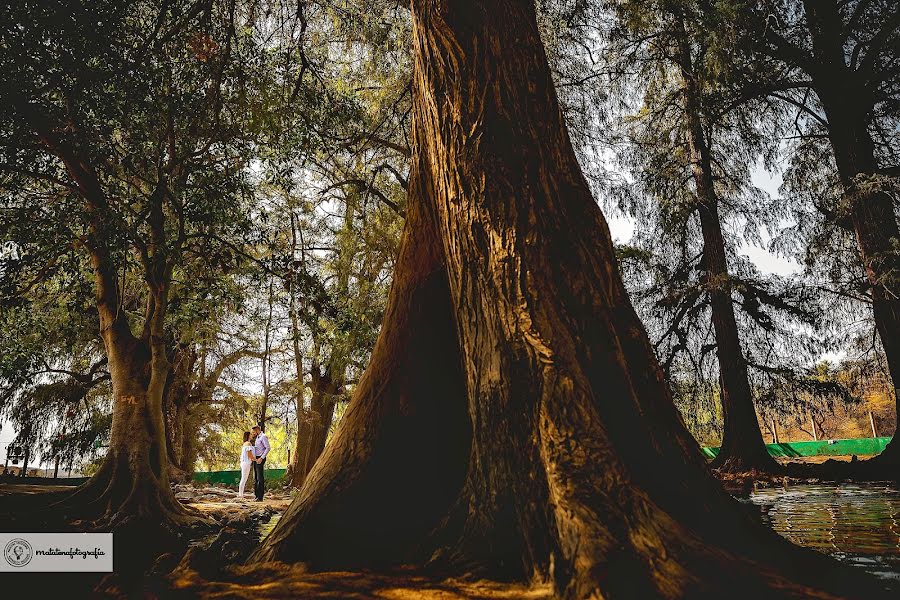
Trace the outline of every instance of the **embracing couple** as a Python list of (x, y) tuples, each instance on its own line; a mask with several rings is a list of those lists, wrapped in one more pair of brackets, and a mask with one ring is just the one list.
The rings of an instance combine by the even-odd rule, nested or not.
[(267, 437), (257, 424), (249, 431), (243, 432), (243, 444), (241, 448), (240, 464), (241, 468), (241, 477), (238, 497), (243, 498), (247, 480), (252, 466), (254, 474), (254, 493), (256, 501), (262, 501), (264, 493), (264, 468), (266, 457), (270, 450), (270, 445)]

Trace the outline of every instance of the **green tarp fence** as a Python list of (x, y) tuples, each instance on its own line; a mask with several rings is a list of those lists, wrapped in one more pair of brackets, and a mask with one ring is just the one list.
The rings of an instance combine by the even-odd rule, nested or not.
[[(776, 444), (767, 444), (767, 451), (774, 457), (832, 456), (867, 455), (879, 454), (887, 445), (891, 437), (810, 441), (780, 443)], [(709, 458), (714, 458), (718, 453), (719, 447), (701, 447), (702, 452)]]
[[(193, 475), (193, 481), (198, 483), (215, 484), (222, 484), (230, 486), (239, 486), (241, 473), (239, 470), (227, 470), (229, 471), (195, 472)], [(265, 470), (265, 479), (267, 484), (273, 484), (280, 481), (284, 476), (286, 470), (274, 468)], [(248, 489), (252, 489), (252, 484), (253, 478), (251, 474), (248, 484)]]
[[(890, 437), (790, 442), (767, 445), (768, 452), (774, 457), (830, 456), (873, 455), (880, 453), (892, 438)], [(222, 484), (230, 486), (238, 486), (240, 479), (240, 470), (226, 470), (228, 471), (194, 472), (193, 479), (196, 483), (214, 484)], [(284, 477), (285, 469), (266, 469), (266, 482), (273, 484), (279, 482)], [(701, 447), (702, 452), (709, 458), (714, 458), (719, 451), (719, 447)]]

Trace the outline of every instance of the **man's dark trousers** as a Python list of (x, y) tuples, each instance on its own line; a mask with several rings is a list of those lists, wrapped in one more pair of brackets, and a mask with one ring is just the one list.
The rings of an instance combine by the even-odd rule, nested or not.
[(263, 500), (264, 491), (265, 491), (264, 471), (264, 467), (266, 460), (264, 457), (260, 462), (254, 462), (252, 463), (254, 475), (254, 493), (257, 500)]

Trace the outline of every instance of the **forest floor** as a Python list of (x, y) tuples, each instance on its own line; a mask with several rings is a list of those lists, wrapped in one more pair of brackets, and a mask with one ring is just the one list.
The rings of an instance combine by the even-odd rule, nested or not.
[[(335, 598), (350, 600), (376, 599), (391, 600), (501, 600), (509, 599), (540, 600), (553, 598), (550, 586), (533, 587), (483, 580), (450, 579), (430, 577), (411, 570), (398, 570), (390, 573), (354, 572), (309, 572), (302, 564), (266, 563), (245, 566), (241, 550), (228, 547), (234, 543), (229, 534), (224, 531), (200, 541), (180, 561), (173, 571), (160, 580), (149, 583), (144, 591), (150, 596), (213, 599), (226, 598), (230, 599)], [(233, 491), (222, 487), (193, 488), (178, 486), (175, 494), (181, 501), (210, 515), (228, 528), (241, 528), (252, 537), (271, 529), (271, 520), (285, 511), (291, 500), (289, 493), (277, 492), (268, 495), (264, 503), (235, 500)], [(237, 542), (243, 547), (244, 541), (238, 533)]]
[[(397, 570), (389, 573), (353, 572), (310, 572), (303, 564), (266, 563), (246, 565), (246, 558), (290, 504), (292, 497), (290, 490), (268, 490), (265, 502), (255, 502), (252, 498), (238, 499), (234, 490), (221, 486), (200, 486), (180, 484), (173, 489), (179, 501), (210, 516), (216, 524), (211, 530), (189, 535), (181, 546), (157, 557), (138, 580), (127, 580), (119, 575), (70, 577), (36, 574), (27, 580), (66, 589), (66, 597), (236, 599), (321, 598), (399, 600), (502, 600), (516, 598), (535, 600), (553, 598), (549, 585), (529, 587), (519, 584), (480, 580), (433, 577), (414, 570)], [(758, 488), (799, 483), (812, 483), (816, 480), (750, 472), (735, 474), (718, 474), (725, 488), (735, 496), (745, 496)], [(60, 490), (60, 486), (13, 485), (5, 482), (0, 486), (0, 498), (16, 496), (26, 502), (36, 494)], [(822, 462), (803, 458), (802, 463)]]
[[(267, 522), (272, 515), (283, 513), (292, 502), (292, 494), (288, 491), (277, 489), (267, 491), (262, 502), (257, 502), (249, 492), (244, 498), (238, 498), (237, 492), (230, 488), (223, 486), (197, 486), (186, 484), (175, 484), (174, 489), (176, 497), (179, 501), (208, 515), (220, 522), (229, 522), (236, 518), (240, 519), (244, 515), (257, 517), (248, 519), (248, 521)], [(269, 518), (265, 517), (260, 511), (267, 514)]]
[[(212, 529), (187, 538), (182, 547), (160, 555), (139, 580), (127, 580), (119, 575), (22, 573), (16, 578), (39, 597), (49, 597), (64, 593), (67, 598), (87, 597), (160, 599), (179, 598), (227, 599), (337, 598), (349, 600), (504, 600), (509, 599), (542, 600), (554, 597), (549, 586), (530, 587), (519, 584), (481, 580), (449, 579), (433, 577), (411, 570), (399, 570), (388, 573), (354, 572), (310, 572), (301, 564), (267, 563), (244, 565), (245, 559), (290, 504), (292, 496), (289, 490), (268, 490), (264, 502), (257, 502), (251, 498), (238, 499), (235, 490), (222, 486), (199, 486), (180, 484), (173, 487), (180, 502), (211, 516), (217, 525)], [(25, 502), (39, 494), (69, 490), (67, 486), (19, 485), (3, 481), (0, 487), (0, 498)], [(126, 544), (117, 544), (117, 550), (122, 551)]]
[(289, 565), (282, 563), (263, 563), (258, 565), (230, 567), (217, 577), (208, 579), (191, 569), (178, 568), (169, 578), (171, 594), (176, 597), (180, 596), (205, 599), (240, 599), (325, 598), (355, 600), (372, 599), (395, 600), (499, 600), (509, 599), (542, 600), (554, 597), (550, 585), (529, 587), (518, 584), (479, 580), (445, 579), (428, 577), (414, 571), (385, 573), (355, 572), (309, 572), (301, 565)]

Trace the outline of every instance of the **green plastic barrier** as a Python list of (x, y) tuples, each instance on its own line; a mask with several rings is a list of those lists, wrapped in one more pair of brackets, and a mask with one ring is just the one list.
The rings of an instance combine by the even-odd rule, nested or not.
[[(887, 445), (892, 437), (873, 438), (788, 442), (776, 444), (767, 444), (767, 451), (774, 457), (832, 456), (871, 455), (879, 454)], [(193, 481), (198, 483), (213, 484), (221, 484), (229, 486), (238, 486), (240, 481), (240, 470), (228, 470), (227, 471), (197, 472), (193, 473)], [(280, 481), (285, 476), (285, 469), (266, 469), (266, 482), (273, 484)], [(706, 457), (712, 459), (718, 454), (719, 447), (700, 447)]]
[[(241, 472), (238, 470), (226, 470), (228, 471), (196, 472), (193, 475), (193, 481), (198, 483), (213, 484), (221, 484), (231, 486), (238, 486), (240, 482)], [(285, 475), (285, 469), (265, 469), (265, 479), (267, 484), (279, 482)], [(252, 483), (252, 475), (250, 480)]]
[[(892, 438), (888, 437), (880, 437), (876, 438), (870, 438), (789, 442), (766, 445), (769, 454), (775, 457), (834, 456), (865, 455), (875, 455), (881, 453)], [(714, 458), (718, 453), (719, 447), (701, 447), (701, 451), (708, 458)]]

